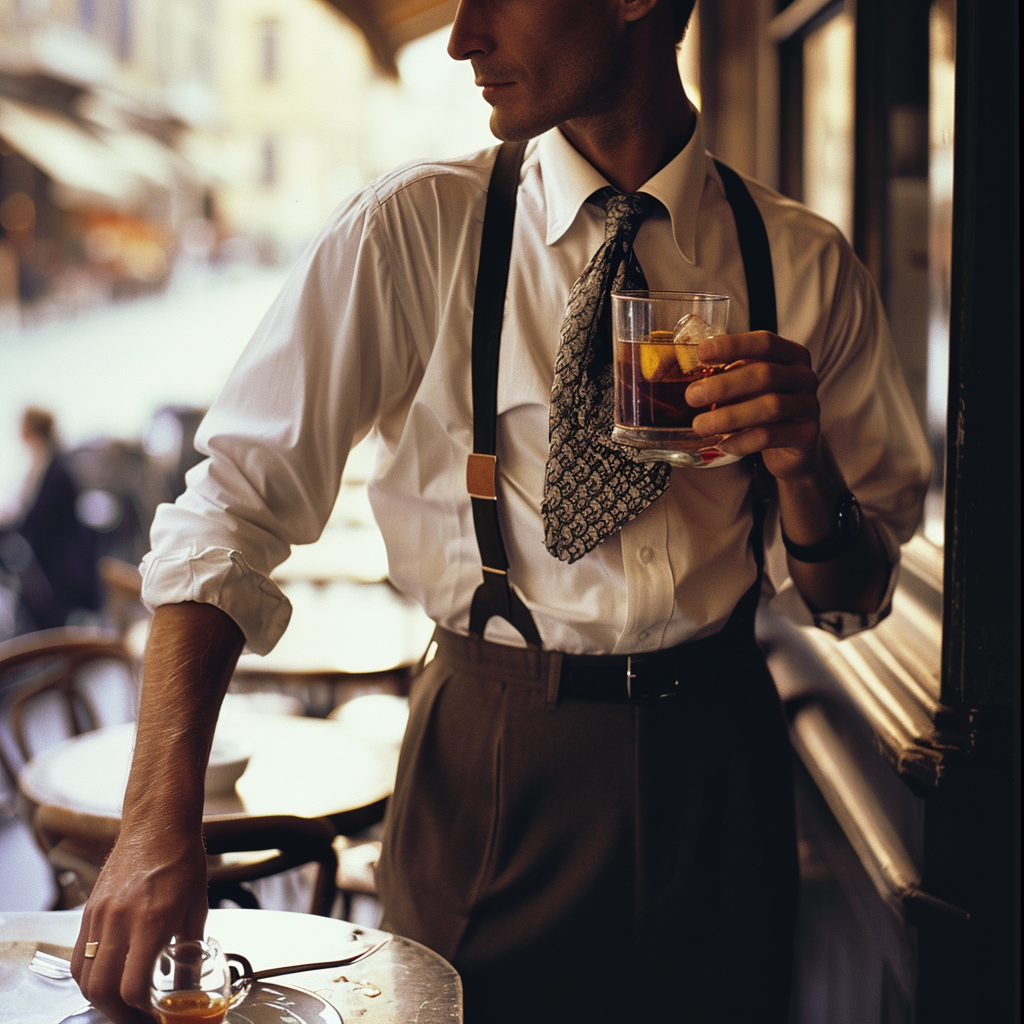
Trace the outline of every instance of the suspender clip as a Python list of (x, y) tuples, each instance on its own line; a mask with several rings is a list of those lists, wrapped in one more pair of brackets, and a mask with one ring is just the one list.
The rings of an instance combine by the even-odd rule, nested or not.
[(471, 497), (489, 500), (496, 500), (496, 469), (497, 457), (492, 454), (470, 453), (467, 460), (466, 482), (468, 491)]

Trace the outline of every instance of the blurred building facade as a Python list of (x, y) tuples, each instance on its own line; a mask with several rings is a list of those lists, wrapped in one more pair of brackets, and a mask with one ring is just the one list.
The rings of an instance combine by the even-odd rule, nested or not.
[(318, 230), (339, 201), (374, 175), (367, 159), (365, 105), (376, 78), (367, 44), (355, 26), (319, 0), (220, 0), (216, 31), (218, 64), (215, 81), (221, 105), (220, 127), (236, 161), (234, 174), (224, 179), (218, 191), (218, 214), (230, 230), (242, 231), (272, 255), (289, 256)]
[(222, 249), (228, 258), (246, 255), (272, 261), (290, 257), (312, 236), (341, 198), (374, 175), (363, 139), (368, 93), (381, 79), (362, 34), (337, 11), (318, 0), (0, 0), (0, 329), (22, 309), (56, 307), (62, 311), (163, 286), (178, 258), (206, 260)]
[[(204, 29), (209, 7), (203, 0), (5, 0), (0, 5), (0, 224), (3, 233), (2, 292), (5, 302), (88, 304), (100, 297), (132, 293), (157, 286), (168, 278), (180, 225), (202, 212), (208, 181), (202, 170), (180, 156), (180, 140), (194, 125), (214, 119), (216, 106)], [(174, 24), (173, 46), (166, 35)]]

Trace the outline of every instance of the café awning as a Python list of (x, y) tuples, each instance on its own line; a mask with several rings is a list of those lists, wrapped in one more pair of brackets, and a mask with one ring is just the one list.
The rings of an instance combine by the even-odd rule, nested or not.
[(401, 46), (448, 24), (454, 19), (458, 4), (456, 0), (324, 0), (353, 22), (362, 32), (368, 43), (378, 68), (390, 77), (397, 77), (396, 53)]
[(136, 197), (142, 183), (138, 174), (126, 161), (119, 160), (108, 146), (63, 115), (6, 98), (0, 97), (0, 138), (54, 180), (74, 193), (89, 196), (103, 205), (120, 208), (131, 204)]

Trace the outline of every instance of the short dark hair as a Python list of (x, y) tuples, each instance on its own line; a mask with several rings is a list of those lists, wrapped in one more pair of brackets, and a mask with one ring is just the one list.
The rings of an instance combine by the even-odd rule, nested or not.
[(55, 417), (47, 410), (36, 407), (30, 407), (24, 410), (22, 417), (22, 429), (24, 433), (46, 443), (52, 443), (55, 439)]
[(672, 7), (672, 23), (674, 36), (677, 42), (681, 42), (696, 4), (697, 0), (669, 0)]

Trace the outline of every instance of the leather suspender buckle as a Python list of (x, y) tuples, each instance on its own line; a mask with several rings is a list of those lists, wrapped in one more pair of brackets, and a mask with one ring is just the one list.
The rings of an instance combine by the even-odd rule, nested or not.
[(489, 500), (496, 500), (496, 456), (488, 454), (470, 453), (467, 459), (466, 482), (468, 491), (471, 497)]

